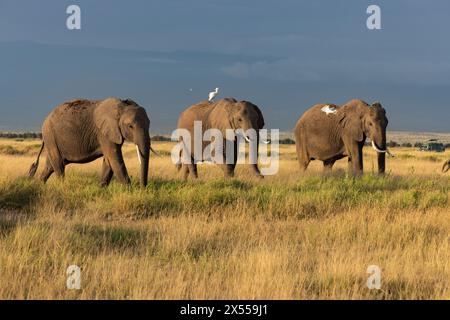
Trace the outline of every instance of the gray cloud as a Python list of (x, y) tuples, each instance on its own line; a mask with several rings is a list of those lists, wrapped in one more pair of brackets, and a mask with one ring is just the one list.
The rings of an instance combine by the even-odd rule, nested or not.
[(228, 66), (222, 67), (221, 71), (226, 75), (231, 77), (243, 79), (254, 79), (259, 78), (283, 81), (290, 81), (316, 83), (325, 83), (340, 82), (364, 84), (375, 84), (379, 83), (405, 85), (405, 84), (424, 85), (450, 85), (450, 62), (443, 61), (439, 62), (421, 61), (338, 61), (334, 60), (328, 61), (305, 61), (293, 58), (287, 58), (274, 61), (256, 61), (252, 63), (238, 62)]

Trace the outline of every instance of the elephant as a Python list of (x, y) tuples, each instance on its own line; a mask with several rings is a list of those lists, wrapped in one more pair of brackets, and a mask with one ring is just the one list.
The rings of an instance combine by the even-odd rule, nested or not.
[[(238, 141), (233, 133), (233, 138), (228, 138), (229, 143), (227, 143), (227, 130), (239, 134), (253, 128), (256, 132), (255, 136), (256, 140), (256, 155), (258, 151), (258, 145), (260, 141), (268, 144), (268, 141), (261, 140), (259, 136), (259, 130), (263, 128), (265, 124), (263, 115), (259, 107), (248, 101), (238, 101), (233, 98), (226, 98), (215, 102), (203, 101), (197, 104), (191, 106), (181, 113), (178, 122), (178, 129), (184, 129), (188, 131), (190, 136), (194, 138), (194, 122), (201, 121), (203, 130), (211, 129), (215, 129), (219, 130), (223, 139), (223, 153), (225, 157), (228, 148), (234, 148), (233, 153), (234, 158), (220, 164), (226, 178), (233, 177), (237, 161), (238, 151)], [(207, 159), (198, 159), (194, 157), (194, 149), (195, 139), (191, 137), (189, 152), (185, 156), (190, 159), (182, 164), (180, 160), (177, 164), (177, 169), (182, 172), (185, 181), (188, 177), (190, 173), (193, 178), (198, 178), (197, 167), (197, 162), (202, 161)], [(256, 156), (256, 162), (251, 164), (254, 173), (258, 178), (263, 178), (258, 167)], [(202, 140), (202, 158), (203, 158), (203, 152), (207, 146)], [(243, 135), (247, 142), (251, 142), (249, 137), (244, 134)], [(183, 150), (182, 148), (179, 155), (181, 160)], [(180, 137), (180, 143), (186, 143)]]
[(148, 181), (148, 171), (151, 146), (149, 131), (150, 121), (144, 108), (131, 100), (123, 100), (115, 98), (109, 98), (102, 100), (94, 100), (78, 99), (63, 103), (55, 108), (44, 121), (42, 129), (43, 142), (36, 161), (30, 166), (29, 177), (34, 177), (39, 165), (39, 159), (44, 149), (48, 152), (45, 167), (39, 179), (45, 183), (54, 172), (58, 177), (64, 178), (66, 165), (72, 163), (89, 163), (103, 156), (103, 161), (100, 186), (107, 187), (115, 174), (121, 184), (130, 185), (130, 181), (122, 154), (122, 146), (126, 140), (135, 144), (140, 165), (140, 186), (145, 187)]
[(445, 173), (450, 169), (450, 159), (444, 163), (442, 168), (442, 172)]
[(363, 171), (363, 155), (362, 150), (367, 136), (372, 140), (372, 146), (378, 153), (378, 174), (385, 174), (385, 153), (391, 154), (386, 145), (386, 129), (388, 122), (385, 110), (378, 101), (370, 105), (361, 100), (354, 99), (341, 106), (330, 104), (317, 104), (306, 111), (299, 119), (295, 127), (294, 131), (297, 155), (301, 171), (305, 171), (311, 160), (319, 160), (323, 162), (325, 172), (330, 171), (337, 160), (348, 157), (348, 164), (349, 172), (356, 175), (361, 175)]

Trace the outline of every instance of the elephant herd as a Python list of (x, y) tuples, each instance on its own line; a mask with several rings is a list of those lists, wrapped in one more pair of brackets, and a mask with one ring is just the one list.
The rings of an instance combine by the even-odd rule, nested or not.
[[(108, 186), (114, 174), (122, 184), (129, 185), (130, 181), (122, 154), (122, 147), (125, 141), (133, 143), (136, 147), (140, 168), (140, 183), (142, 187), (147, 186), (150, 154), (152, 147), (149, 133), (150, 121), (145, 109), (132, 100), (123, 100), (115, 98), (110, 98), (103, 100), (90, 100), (80, 99), (66, 102), (56, 107), (45, 120), (42, 129), (43, 142), (36, 161), (31, 165), (29, 176), (33, 178), (38, 168), (40, 156), (45, 148), (47, 155), (45, 166), (39, 178), (45, 183), (53, 173), (63, 179), (66, 165), (72, 163), (87, 163), (103, 157), (100, 186)], [(386, 129), (388, 122), (384, 108), (377, 101), (371, 105), (355, 99), (341, 106), (329, 104), (318, 104), (307, 110), (300, 118), (295, 126), (294, 133), (299, 164), (302, 171), (306, 169), (311, 160), (319, 160), (323, 162), (325, 170), (330, 170), (337, 160), (348, 157), (349, 171), (359, 176), (363, 170), (362, 150), (367, 137), (371, 139), (373, 148), (378, 152), (378, 172), (385, 173), (385, 156), (388, 151), (386, 141)], [(178, 128), (193, 133), (195, 122), (201, 121), (203, 129), (216, 129), (223, 133), (227, 130), (246, 132), (251, 128), (257, 132), (265, 126), (263, 115), (259, 107), (249, 102), (227, 98), (214, 102), (204, 101), (190, 107), (181, 113), (178, 122)], [(228, 148), (234, 148), (234, 160), (220, 165), (226, 177), (233, 177), (235, 168), (238, 144), (235, 137), (232, 144), (226, 144)], [(188, 176), (197, 177), (197, 165), (195, 160), (188, 163), (177, 163), (177, 168), (181, 171), (185, 180)], [(257, 162), (251, 165), (256, 176), (262, 177)], [(444, 164), (443, 171), (450, 170), (450, 160)], [(256, 147), (260, 141), (267, 143), (256, 134)], [(250, 141), (248, 137), (244, 136), (245, 140)], [(195, 157), (191, 153), (188, 157)]]

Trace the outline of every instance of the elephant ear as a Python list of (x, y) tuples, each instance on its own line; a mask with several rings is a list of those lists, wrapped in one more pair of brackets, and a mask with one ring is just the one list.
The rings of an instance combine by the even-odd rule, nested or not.
[(258, 121), (257, 123), (258, 129), (262, 129), (263, 128), (265, 124), (263, 115), (261, 111), (258, 106), (257, 106), (253, 104), (252, 105), (258, 115)]
[(115, 144), (123, 144), (123, 138), (119, 127), (120, 111), (120, 103), (114, 99), (108, 99), (100, 103), (100, 104), (96, 109), (94, 113), (94, 121), (97, 128), (102, 136)]
[(372, 103), (372, 107), (384, 109), (381, 104), (381, 103), (377, 101)]
[(383, 106), (382, 106), (380, 102), (374, 102), (373, 104), (372, 102), (372, 106), (371, 110), (372, 110), (380, 115), (380, 116), (385, 117), (386, 115), (386, 111)]
[(344, 106), (339, 109), (339, 122), (344, 130), (344, 134), (349, 136), (356, 141), (362, 141), (364, 137), (363, 130), (362, 116), (360, 112), (358, 112), (358, 108), (355, 106)]

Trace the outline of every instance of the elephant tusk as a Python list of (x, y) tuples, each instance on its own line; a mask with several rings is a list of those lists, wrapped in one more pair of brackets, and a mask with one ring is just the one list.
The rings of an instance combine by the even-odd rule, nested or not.
[(138, 145), (136, 145), (135, 144), (137, 153), (139, 163), (141, 166), (142, 162), (141, 157)]
[(374, 142), (373, 140), (372, 142), (372, 146), (375, 151), (379, 153), (387, 153), (387, 150), (382, 150), (377, 147)]
[(373, 140), (372, 142), (372, 146), (375, 151), (379, 153), (387, 153), (389, 156), (394, 157), (388, 149), (384, 150), (379, 149), (374, 142)]
[(249, 143), (252, 141), (245, 135), (243, 135), (244, 139)]
[(262, 140), (261, 138), (261, 142), (265, 144), (269, 144), (272, 142), (269, 140)]

